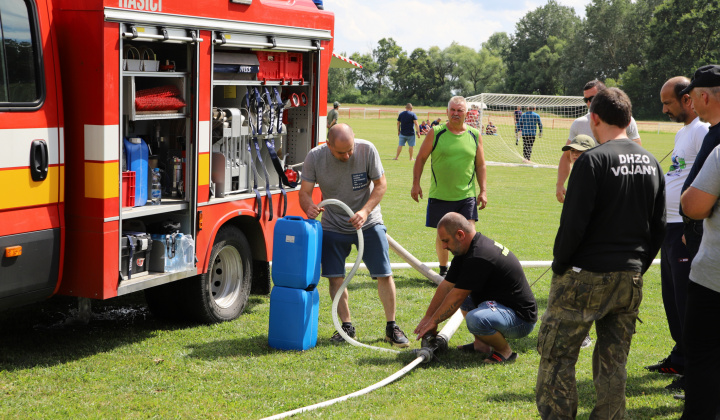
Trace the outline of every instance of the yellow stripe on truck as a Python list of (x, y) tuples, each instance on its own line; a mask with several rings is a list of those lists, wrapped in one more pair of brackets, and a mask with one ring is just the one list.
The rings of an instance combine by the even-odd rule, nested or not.
[(90, 198), (97, 198), (102, 199), (119, 197), (119, 177), (118, 179), (119, 169), (118, 162), (89, 162), (85, 161), (85, 197)]
[(0, 196), (0, 209), (45, 205), (58, 202), (59, 196), (59, 181), (58, 183), (59, 170), (58, 166), (52, 166), (48, 168), (48, 174), (46, 179), (42, 181), (33, 181), (31, 175), (30, 168), (25, 168), (4, 170), (0, 170), (0, 183), (3, 187), (3, 192)]
[(198, 185), (209, 185), (210, 180), (209, 153), (204, 153), (199, 155), (198, 166)]

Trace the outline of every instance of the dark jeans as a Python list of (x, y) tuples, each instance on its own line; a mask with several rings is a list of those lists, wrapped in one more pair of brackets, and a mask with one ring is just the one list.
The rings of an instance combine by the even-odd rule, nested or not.
[(522, 136), (523, 140), (523, 155), (524, 159), (529, 160), (530, 160), (532, 152), (532, 149), (536, 138), (535, 135), (524, 135)]
[(685, 319), (684, 338), (686, 353), (685, 375), (686, 383), (685, 406), (682, 419), (692, 420), (705, 419), (715, 419), (716, 413), (719, 407), (720, 383), (720, 335), (712, 328), (720, 323), (720, 293), (690, 281), (687, 291), (686, 315)]
[(684, 232), (686, 243), (687, 249), (689, 250), (691, 261), (697, 255), (700, 245), (703, 233), (703, 222), (701, 219), (700, 221), (694, 220), (684, 217)]
[(686, 295), (691, 263), (690, 254), (686, 246), (682, 242), (684, 223), (668, 223), (665, 238), (661, 248), (661, 272), (662, 296), (671, 336), (676, 343), (670, 354), (670, 361), (679, 365), (684, 365), (684, 350), (682, 334), (685, 316)]

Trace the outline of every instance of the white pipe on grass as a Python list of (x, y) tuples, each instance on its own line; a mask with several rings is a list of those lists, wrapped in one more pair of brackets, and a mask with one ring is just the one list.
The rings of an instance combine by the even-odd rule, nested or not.
[[(418, 356), (410, 363), (403, 368), (383, 380), (363, 389), (347, 395), (323, 402), (278, 414), (264, 419), (269, 420), (279, 419), (319, 408), (326, 407), (345, 400), (366, 394), (391, 383), (408, 373), (420, 364), (425, 362), (429, 362), (437, 348), (423, 348), (418, 351)], [(348, 342), (353, 345), (393, 353), (402, 353), (395, 350), (367, 345), (354, 340), (344, 332), (337, 316), (337, 308), (341, 296), (360, 265), (364, 250), (364, 240), (361, 229), (357, 229), (358, 239), (357, 256), (355, 263), (339, 289), (334, 296), (332, 308), (332, 317), (334, 325), (339, 334)], [(388, 235), (388, 240), (393, 250), (410, 263), (419, 271), (437, 284), (442, 281), (442, 277), (431, 271), (403, 248)], [(442, 338), (447, 343), (459, 327), (464, 318), (461, 311), (457, 310), (437, 336)], [(330, 204), (337, 205), (345, 210), (351, 218), (354, 214), (351, 209), (344, 203), (335, 199), (329, 199), (319, 202), (318, 207)]]
[[(262, 419), (263, 420), (274, 420), (283, 418), (324, 407), (356, 397), (364, 395), (389, 384), (395, 381), (411, 371), (420, 364), (425, 362), (429, 362), (434, 350), (424, 348), (418, 354), (420, 355), (403, 368), (383, 380), (356, 392), (340, 397), (282, 413)], [(443, 328), (436, 336), (443, 337), (447, 343), (460, 326), (464, 318), (461, 311), (457, 310)]]

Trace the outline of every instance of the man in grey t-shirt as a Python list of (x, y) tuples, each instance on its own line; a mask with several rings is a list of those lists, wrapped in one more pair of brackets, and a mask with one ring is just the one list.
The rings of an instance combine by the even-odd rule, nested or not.
[[(683, 339), (686, 351), (685, 360), (685, 405), (682, 419), (695, 419), (716, 418), (720, 410), (720, 403), (717, 397), (720, 392), (720, 383), (717, 379), (720, 374), (720, 335), (718, 329), (720, 318), (720, 226), (720, 146), (716, 146), (702, 163), (696, 158), (690, 180), (697, 167), (701, 168), (691, 185), (681, 194), (681, 209), (686, 217), (696, 220), (704, 220), (702, 236), (698, 251), (691, 263), (690, 281), (687, 290)], [(712, 140), (720, 122), (720, 65), (706, 65), (697, 70), (689, 86), (680, 93), (689, 95), (693, 102), (693, 109), (700, 118), (711, 125), (710, 130), (704, 141)], [(698, 156), (703, 153), (702, 148)]]
[[(558, 173), (556, 185), (556, 197), (560, 204), (564, 202), (566, 192), (565, 183), (569, 176), (573, 161), (571, 159), (570, 152), (564, 150), (558, 165)], [(566, 145), (569, 145), (574, 138), (580, 134), (588, 135), (595, 140), (590, 126), (589, 113), (574, 120), (571, 126), (569, 136)], [(583, 89), (583, 95), (585, 103), (588, 108), (596, 94), (606, 88), (605, 84), (596, 79), (586, 83)], [(628, 139), (635, 141), (638, 145), (642, 145), (636, 122), (631, 116), (631, 123), (626, 129)], [(600, 144), (596, 142), (596, 146)]]
[[(363, 260), (373, 278), (377, 278), (379, 295), (383, 306), (387, 322), (385, 340), (399, 347), (409, 347), (409, 339), (395, 322), (395, 311), (396, 305), (395, 286), (390, 267), (386, 229), (383, 223), (379, 204), (387, 188), (384, 172), (378, 153), (373, 144), (364, 140), (355, 140), (353, 130), (346, 124), (337, 124), (330, 129), (327, 143), (313, 148), (306, 157), (303, 166), (300, 194), (300, 206), (310, 219), (314, 219), (323, 211), (322, 221), (323, 233), (321, 264), (322, 276), (329, 278), (329, 292), (332, 299), (343, 284), (345, 273), (345, 261), (354, 243), (357, 248), (358, 237), (356, 231), (362, 229), (364, 244)], [(345, 289), (338, 305), (338, 315), (342, 323), (342, 328), (351, 338), (355, 338), (355, 329), (352, 325), (348, 303), (348, 293)], [(338, 206), (317, 207), (312, 198), (313, 187), (318, 183), (324, 199), (338, 199), (347, 205), (355, 213), (351, 218)], [(336, 332), (330, 341), (343, 342), (343, 338)]]

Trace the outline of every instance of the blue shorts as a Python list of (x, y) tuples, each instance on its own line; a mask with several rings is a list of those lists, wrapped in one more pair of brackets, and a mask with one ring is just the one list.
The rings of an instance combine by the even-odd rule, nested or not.
[(524, 320), (516, 315), (515, 311), (495, 301), (487, 301), (483, 302), (479, 305), (475, 306), (469, 295), (461, 306), (462, 310), (467, 312), (466, 319), (466, 324), (468, 329), (473, 335), (480, 336), (488, 336), (499, 332), (507, 339), (516, 339), (524, 337), (530, 334), (534, 328), (536, 322), (529, 322)]
[(475, 196), (459, 201), (447, 201), (430, 198), (429, 197), (426, 215), (426, 227), (436, 228), (439, 221), (444, 215), (450, 212), (457, 212), (469, 220), (478, 220), (478, 214)]
[(401, 134), (399, 136), (399, 146), (404, 146), (407, 142), (407, 146), (414, 147), (416, 142), (416, 138), (415, 135), (410, 135), (406, 136)]
[[(357, 247), (358, 237), (356, 232), (351, 234), (323, 231), (321, 266), (322, 276), (330, 278), (345, 277), (345, 263), (353, 244)], [(386, 226), (379, 224), (363, 230), (364, 250), (362, 258), (372, 277), (387, 277), (392, 275), (389, 258), (389, 248), (386, 233)]]

